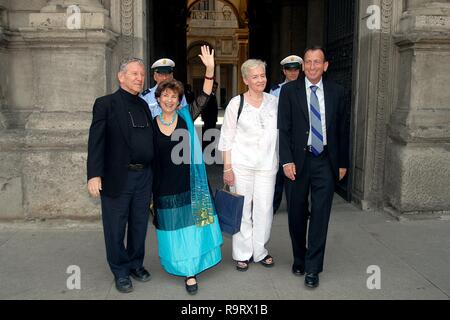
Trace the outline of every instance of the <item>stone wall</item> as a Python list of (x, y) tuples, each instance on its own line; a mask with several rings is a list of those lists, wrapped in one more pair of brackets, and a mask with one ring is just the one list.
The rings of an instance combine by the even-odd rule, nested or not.
[(9, 60), (9, 55), (6, 49), (7, 43), (7, 30), (6, 19), (7, 13), (6, 8), (1, 6), (1, 1), (0, 3), (0, 70), (4, 71), (0, 73), (0, 130), (5, 129), (7, 125), (5, 116), (4, 115), (7, 105), (7, 99), (6, 101), (7, 91), (6, 89), (7, 85), (7, 80)]
[[(358, 5), (359, 18), (356, 22), (358, 38), (356, 51), (357, 57), (357, 65), (355, 69), (355, 81), (354, 104), (352, 118), (352, 168), (351, 172), (352, 200), (365, 210), (380, 208), (384, 206), (384, 184), (386, 160), (387, 124), (390, 117), (395, 100), (395, 77), (397, 70), (398, 53), (392, 39), (397, 23), (402, 11), (402, 5), (400, 1), (390, 0), (381, 1), (361, 0)], [(375, 5), (379, 11), (368, 10)]]
[(448, 88), (450, 81), (450, 3), (446, 1), (417, 1), (410, 1), (400, 20), (398, 32), (393, 36), (400, 55), (399, 71), (396, 84), (398, 88), (398, 101), (389, 123), (389, 138), (387, 146), (388, 157), (386, 174), (386, 202), (388, 210), (399, 216), (409, 216), (436, 217), (450, 214), (450, 92)]
[[(78, 1), (80, 12), (80, 25), (73, 29), (67, 27), (67, 20), (72, 14), (67, 12), (68, 4), (62, 0), (43, 1), (13, 1), (8, 9), (8, 41), (3, 40), (4, 28), (0, 29), (0, 104), (1, 108), (0, 127), (0, 219), (69, 218), (99, 218), (99, 201), (89, 198), (86, 189), (86, 156), (88, 133), (94, 100), (117, 89), (116, 73), (120, 59), (130, 55), (143, 57), (145, 45), (142, 25), (145, 13), (145, 1), (106, 1), (88, 0)], [(6, 8), (4, 0), (0, 0), (0, 8)], [(118, 42), (126, 45), (117, 46)], [(132, 12), (127, 6), (131, 4)], [(130, 26), (130, 13), (132, 22)], [(108, 8), (103, 7), (103, 2)]]
[(355, 105), (353, 115), (353, 156), (352, 185), (353, 199), (362, 209), (382, 208), (398, 217), (439, 217), (450, 213), (450, 198), (447, 193), (450, 188), (450, 92), (447, 87), (450, 82), (450, 4), (446, 1), (423, 1), (419, 0), (402, 2), (389, 0), (375, 2), (380, 9), (380, 26), (375, 29), (368, 28), (367, 8), (375, 3), (371, 1), (360, 1), (360, 15)]
[(2, 113), (0, 123), (7, 122), (2, 127), (0, 137), (0, 219), (59, 218), (99, 218), (99, 201), (90, 199), (86, 190), (86, 149), (93, 102), (95, 98), (109, 93), (118, 86), (113, 84), (112, 58), (119, 35), (112, 30), (110, 14), (98, 0), (78, 1), (80, 12), (80, 25), (73, 29), (67, 27), (68, 14), (66, 1), (13, 1), (8, 11), (8, 42), (0, 41), (0, 100)]
[[(147, 61), (148, 55), (147, 49), (148, 45), (147, 40), (147, 1), (139, 0), (122, 0), (120, 1), (111, 1), (110, 8), (111, 24), (111, 28), (119, 37), (116, 45), (112, 53), (111, 60), (111, 64), (107, 67), (111, 68), (111, 74), (112, 76), (110, 80), (113, 91), (118, 87), (117, 77), (116, 74), (121, 60), (127, 57), (136, 57), (141, 58)], [(150, 72), (148, 72), (147, 81), (149, 84), (150, 76)], [(148, 71), (151, 69), (147, 68)]]

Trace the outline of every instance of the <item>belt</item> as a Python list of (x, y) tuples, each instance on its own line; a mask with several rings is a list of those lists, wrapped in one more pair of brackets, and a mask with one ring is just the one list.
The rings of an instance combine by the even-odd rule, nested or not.
[(141, 164), (130, 164), (127, 166), (128, 170), (133, 171), (141, 171), (145, 170), (148, 166), (149, 165)]

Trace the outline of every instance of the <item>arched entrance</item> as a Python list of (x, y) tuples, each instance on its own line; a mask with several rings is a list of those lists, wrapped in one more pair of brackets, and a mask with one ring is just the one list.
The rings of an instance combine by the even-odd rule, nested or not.
[(225, 107), (229, 100), (239, 92), (244, 91), (244, 85), (240, 81), (239, 67), (247, 57), (248, 29), (242, 26), (243, 24), (239, 16), (238, 10), (232, 2), (223, 0), (201, 0), (192, 2), (189, 6), (187, 24), (188, 62), (188, 81), (193, 83), (198, 80), (194, 79), (200, 77), (202, 70), (196, 69), (196, 64), (199, 45), (207, 43), (215, 49), (216, 61), (216, 68), (215, 77), (219, 85), (219, 89), (217, 95), (219, 106)]
[[(216, 69), (215, 76), (219, 84), (218, 98), (220, 106), (225, 107), (230, 98), (246, 89), (240, 77), (240, 66), (247, 58), (259, 58), (267, 62), (268, 92), (270, 87), (284, 80), (281, 73), (279, 62), (288, 55), (293, 54), (302, 55), (305, 48), (311, 45), (322, 45), (329, 51), (330, 67), (327, 76), (344, 86), (348, 93), (346, 103), (350, 114), (354, 103), (351, 94), (354, 84), (353, 69), (355, 36), (356, 0), (345, 0), (338, 5), (330, 0), (175, 0), (156, 1), (149, 2), (151, 14), (149, 14), (149, 57), (151, 62), (164, 55), (174, 59), (176, 63), (175, 77), (185, 83), (189, 83), (198, 91), (200, 86), (202, 70), (197, 57), (200, 45), (207, 43), (216, 50)], [(350, 201), (350, 179), (346, 178), (337, 188), (340, 195)]]
[(167, 57), (173, 59), (176, 65), (174, 73), (175, 78), (185, 83), (187, 79), (186, 66), (187, 49), (186, 34), (186, 23), (187, 13), (186, 0), (150, 0), (148, 3), (148, 12), (147, 16), (148, 30), (147, 32), (148, 36), (148, 64), (150, 65), (155, 61), (163, 57)]

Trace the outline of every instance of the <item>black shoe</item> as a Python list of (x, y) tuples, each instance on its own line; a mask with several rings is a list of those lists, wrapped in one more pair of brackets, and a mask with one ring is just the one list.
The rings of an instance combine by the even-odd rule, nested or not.
[(292, 273), (297, 276), (303, 276), (305, 273), (304, 268), (295, 266), (296, 265), (292, 265)]
[(309, 287), (310, 288), (314, 288), (318, 286), (319, 284), (319, 277), (317, 273), (307, 273), (305, 276), (305, 286)]
[(197, 280), (195, 275), (190, 277), (186, 277), (185, 280), (185, 284), (186, 290), (189, 294), (193, 295), (197, 293), (198, 289), (198, 286), (197, 281), (195, 284), (189, 285), (188, 286), (187, 282), (189, 279), (193, 279)]
[(146, 282), (150, 280), (151, 276), (149, 272), (143, 267), (142, 267), (138, 269), (131, 269), (130, 272), (131, 276), (135, 279), (141, 282)]
[(117, 290), (122, 293), (128, 293), (133, 291), (133, 286), (130, 278), (128, 277), (124, 277), (122, 278), (116, 278), (115, 281), (115, 285)]

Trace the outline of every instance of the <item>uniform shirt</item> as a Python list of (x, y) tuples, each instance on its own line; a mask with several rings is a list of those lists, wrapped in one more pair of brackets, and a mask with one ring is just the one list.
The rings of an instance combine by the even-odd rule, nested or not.
[(288, 82), (286, 81), (284, 81), (284, 82), (277, 85), (272, 88), (269, 93), (274, 96), (279, 97), (282, 86)]
[(138, 95), (134, 95), (120, 88), (120, 93), (127, 109), (128, 123), (130, 130), (130, 136), (131, 152), (130, 163), (135, 164), (140, 164), (149, 165), (154, 157), (153, 146), (153, 138), (152, 119), (150, 119), (146, 112), (147, 105)]
[[(157, 85), (155, 85), (155, 86), (144, 91), (140, 94), (140, 97), (146, 101), (147, 103), (153, 118), (154, 118), (162, 113), (161, 108), (159, 105), (155, 96), (156, 88), (157, 90)], [(181, 102), (181, 106), (185, 107), (187, 104), (187, 102), (185, 97), (184, 94)]]
[(259, 108), (249, 105), (245, 100), (238, 122), (236, 121), (240, 100), (240, 96), (233, 97), (226, 108), (218, 146), (219, 151), (227, 151), (231, 150), (231, 159), (232, 165), (237, 165), (247, 169), (262, 170), (276, 172), (278, 168), (278, 147), (277, 143), (278, 137), (277, 125), (278, 99), (272, 95), (263, 92), (263, 101)]
[[(322, 129), (323, 141), (323, 146), (327, 145), (326, 125), (325, 108), (324, 92), (322, 79), (314, 86), (317, 86), (316, 94), (318, 98), (320, 110), (321, 118)], [(310, 88), (313, 84), (305, 77), (306, 94), (307, 98), (308, 108), (310, 119), (311, 119), (310, 102), (310, 96), (312, 91)], [(312, 145), (311, 144), (311, 121), (310, 122), (310, 128), (309, 132), (310, 132), (308, 139), (308, 146)]]

